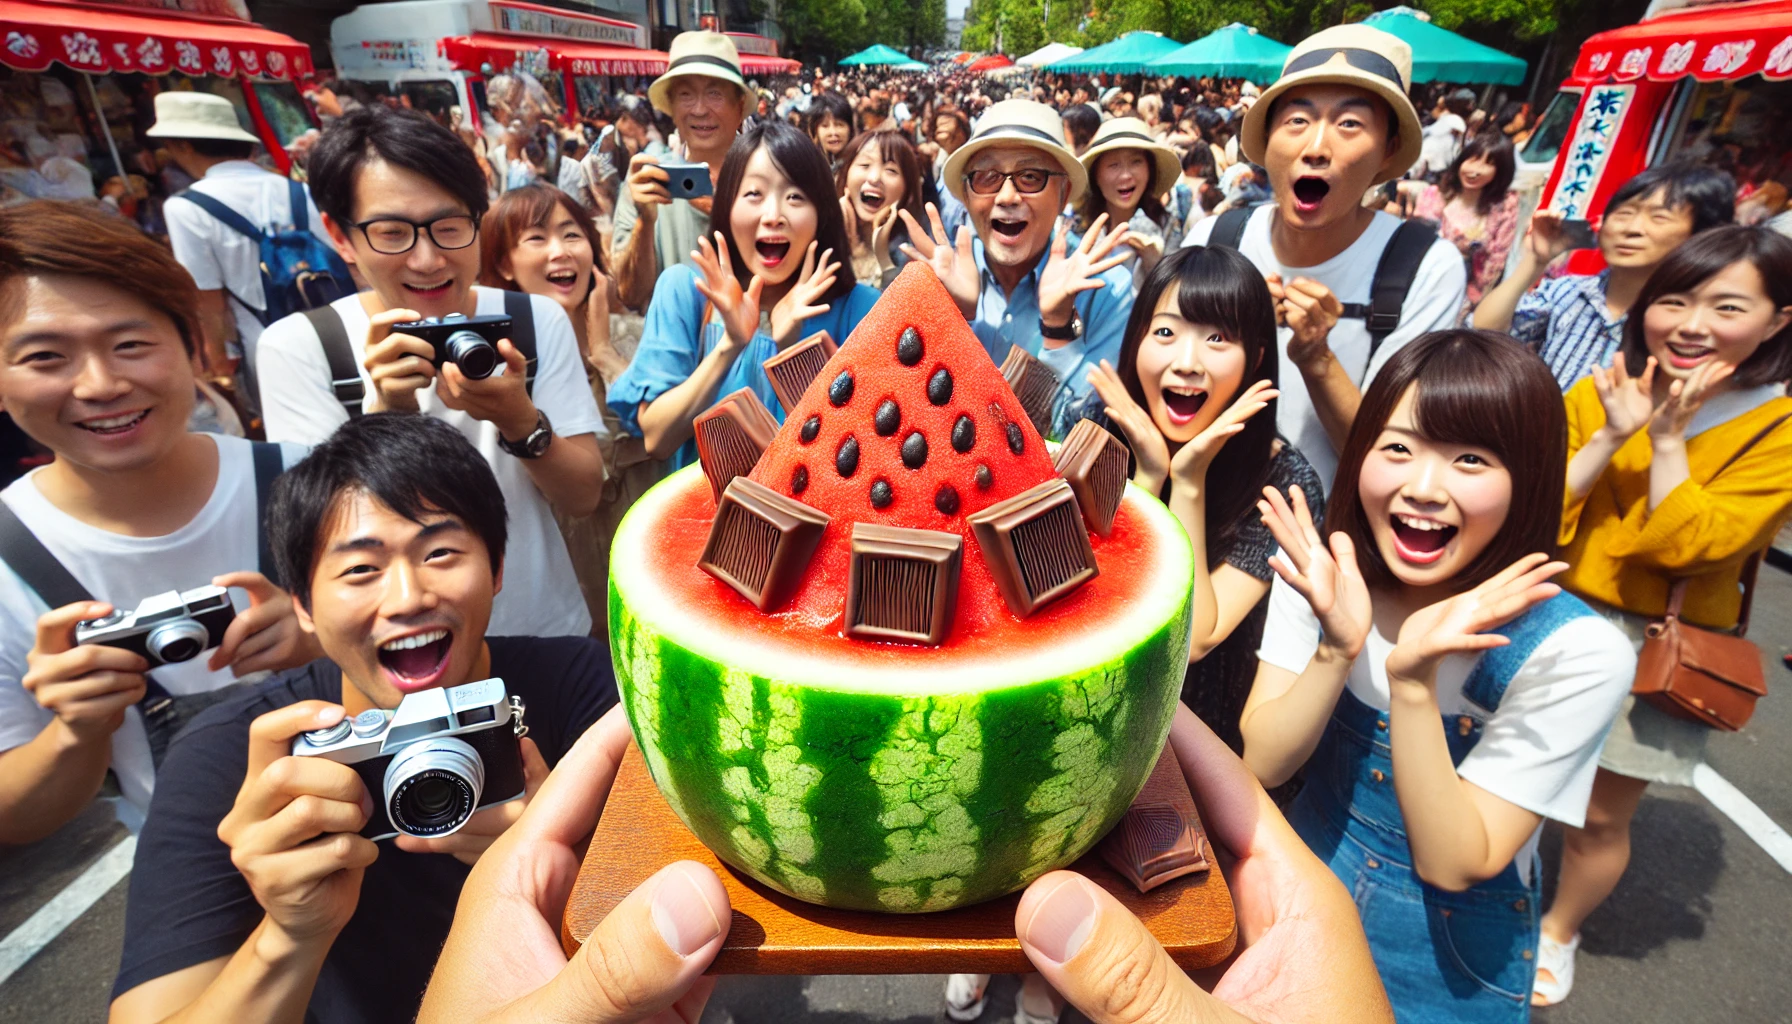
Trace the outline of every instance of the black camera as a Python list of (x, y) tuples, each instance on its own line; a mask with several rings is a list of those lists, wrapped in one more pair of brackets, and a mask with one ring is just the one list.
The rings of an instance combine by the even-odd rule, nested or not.
[(503, 680), (494, 678), (448, 688), (435, 688), (405, 695), (396, 710), (370, 709), (328, 728), (305, 732), (293, 742), (292, 755), (324, 757), (354, 767), (374, 801), (374, 811), (360, 834), (375, 841), (403, 834), (429, 839), (457, 832), (477, 810), (521, 797), (526, 787), (519, 741), (526, 731), (522, 698), (508, 695)]
[(498, 314), (469, 317), (455, 313), (440, 318), (432, 317), (393, 325), (392, 331), (420, 338), (430, 343), (435, 351), (433, 362), (438, 370), (447, 362), (453, 362), (468, 379), (482, 379), (490, 377), (504, 362), (496, 347), (497, 342), (510, 336), (512, 325), (510, 316)]
[(106, 616), (77, 623), (74, 636), (77, 645), (96, 644), (117, 647), (140, 654), (154, 666), (191, 660), (204, 651), (218, 646), (236, 613), (226, 588), (207, 586), (184, 591), (172, 591), (144, 598), (133, 612), (119, 609)]

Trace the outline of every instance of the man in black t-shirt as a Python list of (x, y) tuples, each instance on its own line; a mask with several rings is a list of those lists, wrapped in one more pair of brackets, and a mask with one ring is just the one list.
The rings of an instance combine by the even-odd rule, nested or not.
[(505, 524), (503, 499), (488, 464), (455, 429), (431, 418), (376, 413), (350, 423), (281, 478), (269, 511), (270, 541), (302, 628), (315, 635), (327, 657), (205, 711), (170, 748), (138, 847), (129, 890), (124, 949), (112, 1007), (113, 1021), (162, 1020), (183, 1011), (205, 1020), (383, 1022), (413, 1019), (470, 865), (520, 814), (529, 797), (484, 809), (452, 836), (372, 842), (357, 834), (381, 794), (369, 794), (353, 768), (319, 757), (289, 757), (293, 738), (371, 708), (395, 708), (406, 693), (497, 677), (525, 702), (529, 736), (521, 742), (529, 796), (572, 743), (617, 700), (609, 653), (591, 638), (486, 638), (492, 600), (502, 583)]

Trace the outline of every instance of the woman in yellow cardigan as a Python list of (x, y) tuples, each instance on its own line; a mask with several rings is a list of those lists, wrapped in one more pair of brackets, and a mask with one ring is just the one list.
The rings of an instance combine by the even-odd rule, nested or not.
[[(1688, 622), (1720, 630), (1736, 627), (1740, 610), (1739, 576), (1745, 564), (1767, 546), (1792, 513), (1792, 401), (1785, 388), (1792, 366), (1792, 240), (1763, 229), (1729, 226), (1702, 232), (1680, 246), (1654, 271), (1635, 303), (1618, 357), (1609, 371), (1597, 370), (1566, 393), (1570, 455), (1560, 557), (1572, 567), (1555, 581), (1608, 616), (1641, 645), (1645, 626), (1665, 613), (1670, 586), (1677, 578), (1689, 580), (1681, 616)], [(1552, 1005), (1568, 995), (1581, 923), (1614, 889), (1629, 862), (1629, 823), (1649, 782), (1689, 785), (1711, 730), (1667, 715), (1631, 698), (1606, 739), (1584, 829), (1567, 829), (1556, 901), (1543, 919), (1533, 1005)]]

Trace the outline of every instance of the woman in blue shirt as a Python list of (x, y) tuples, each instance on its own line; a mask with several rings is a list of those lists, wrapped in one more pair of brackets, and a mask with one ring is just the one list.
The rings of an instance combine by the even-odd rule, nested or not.
[(824, 154), (803, 132), (777, 121), (747, 127), (731, 146), (719, 177), (710, 221), (714, 240), (702, 239), (692, 257), (697, 269), (683, 264), (666, 269), (657, 282), (634, 360), (608, 391), (608, 402), (626, 428), (643, 437), (650, 454), (680, 467), (696, 460), (692, 422), (719, 397), (750, 386), (781, 423), (786, 415), (763, 369), (763, 362), (790, 344), (823, 330), (842, 343), (878, 298), (878, 291), (856, 281), (847, 257), (851, 250)]

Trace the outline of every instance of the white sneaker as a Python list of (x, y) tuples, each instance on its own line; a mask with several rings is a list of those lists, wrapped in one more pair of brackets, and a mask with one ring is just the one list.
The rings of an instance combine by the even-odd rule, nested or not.
[(954, 1021), (969, 1022), (977, 1020), (982, 1014), (986, 1004), (985, 994), (990, 976), (973, 974), (954, 974), (947, 976), (945, 988), (946, 1015)]
[(1564, 944), (1539, 934), (1537, 969), (1531, 1002), (1534, 1007), (1554, 1006), (1564, 1001), (1570, 993), (1573, 985), (1575, 955), (1582, 939), (1578, 934), (1569, 942)]

